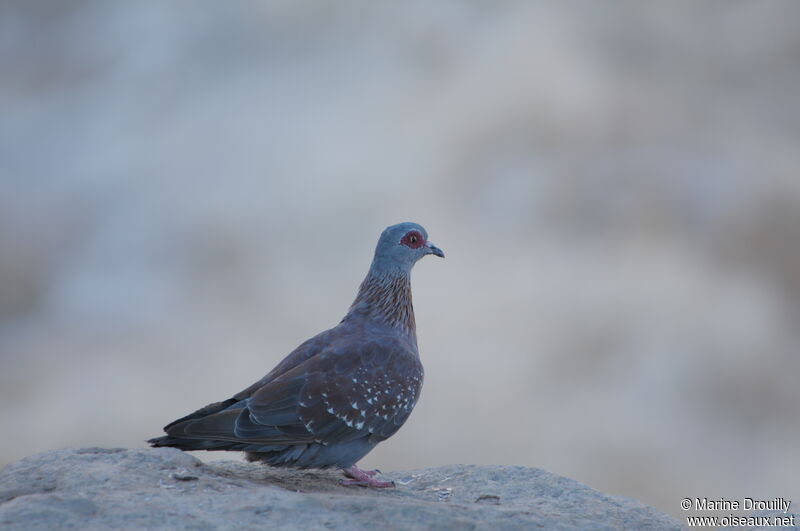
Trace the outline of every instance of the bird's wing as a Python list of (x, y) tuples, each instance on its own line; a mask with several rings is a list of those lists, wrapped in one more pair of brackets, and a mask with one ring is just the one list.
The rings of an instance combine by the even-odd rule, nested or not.
[(173, 425), (167, 434), (180, 437), (224, 440), (264, 445), (281, 444), (300, 444), (314, 442), (333, 444), (368, 436), (371, 442), (379, 442), (394, 434), (405, 421), (416, 403), (422, 383), (422, 368), (416, 355), (397, 341), (386, 340), (329, 348), (259, 387), (246, 399), (236, 402), (221, 411)]
[[(249, 408), (250, 399), (240, 400), (230, 399), (231, 405), (202, 416), (191, 415), (168, 426), (165, 430), (169, 436), (182, 438), (238, 442), (262, 445), (288, 445), (309, 442), (313, 439), (299, 419), (296, 410), (296, 402), (304, 382), (300, 374), (280, 376), (258, 389), (257, 392), (268, 389), (278, 397), (269, 408), (264, 410), (263, 418), (267, 423), (257, 422)], [(221, 402), (219, 406), (224, 406), (226, 402)]]
[(394, 434), (405, 421), (416, 403), (422, 384), (422, 368), (416, 353), (400, 342), (384, 338), (362, 344), (355, 352), (335, 353), (320, 357), (315, 371), (308, 373), (307, 384), (303, 390), (298, 405), (299, 416), (309, 430), (323, 443), (343, 442), (350, 439), (369, 435), (371, 442), (379, 442)]

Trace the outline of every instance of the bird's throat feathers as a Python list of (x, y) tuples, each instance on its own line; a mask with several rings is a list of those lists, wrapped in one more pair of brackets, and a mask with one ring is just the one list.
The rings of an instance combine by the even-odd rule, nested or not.
[(361, 284), (358, 293), (345, 318), (360, 316), (380, 321), (388, 325), (402, 330), (409, 334), (415, 335), (416, 328), (413, 307), (409, 272), (396, 271), (388, 272), (379, 272), (372, 268)]

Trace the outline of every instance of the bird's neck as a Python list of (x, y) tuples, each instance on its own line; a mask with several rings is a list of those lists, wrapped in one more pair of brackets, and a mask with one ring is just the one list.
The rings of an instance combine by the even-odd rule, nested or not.
[(360, 316), (375, 320), (415, 336), (416, 329), (409, 273), (402, 271), (381, 272), (372, 267), (360, 287), (358, 293), (345, 318)]

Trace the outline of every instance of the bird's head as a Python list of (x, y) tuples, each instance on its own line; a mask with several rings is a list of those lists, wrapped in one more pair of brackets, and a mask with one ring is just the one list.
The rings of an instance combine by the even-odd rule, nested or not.
[(420, 225), (410, 222), (404, 222), (386, 228), (380, 236), (376, 249), (373, 267), (385, 271), (399, 270), (407, 273), (418, 260), (424, 256), (431, 254), (444, 258), (444, 252), (428, 240), (427, 231)]

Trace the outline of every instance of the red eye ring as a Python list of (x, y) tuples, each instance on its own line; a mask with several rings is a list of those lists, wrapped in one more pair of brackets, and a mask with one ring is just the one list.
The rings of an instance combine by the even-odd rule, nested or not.
[(405, 234), (401, 240), (400, 243), (412, 249), (416, 249), (425, 244), (425, 240), (421, 234), (417, 230), (412, 230)]

